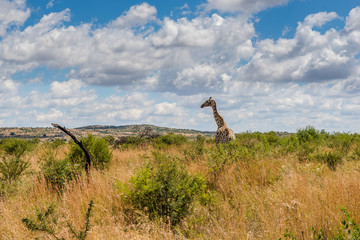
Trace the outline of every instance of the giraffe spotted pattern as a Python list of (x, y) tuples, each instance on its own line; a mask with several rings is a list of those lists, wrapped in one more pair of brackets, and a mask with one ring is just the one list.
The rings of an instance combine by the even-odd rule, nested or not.
[(201, 106), (201, 108), (208, 107), (212, 107), (214, 116), (214, 118), (218, 126), (218, 127), (215, 139), (216, 144), (223, 143), (228, 143), (229, 141), (233, 141), (235, 140), (235, 136), (234, 131), (227, 127), (227, 126), (224, 120), (221, 115), (217, 112), (216, 103), (211, 97), (209, 99), (204, 102)]

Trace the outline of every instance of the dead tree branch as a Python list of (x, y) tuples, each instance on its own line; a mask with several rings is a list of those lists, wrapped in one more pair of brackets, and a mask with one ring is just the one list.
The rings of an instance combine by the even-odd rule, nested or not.
[(88, 152), (84, 146), (81, 141), (77, 140), (77, 138), (68, 130), (64, 127), (61, 126), (57, 124), (51, 123), (52, 125), (53, 126), (60, 129), (62, 131), (71, 137), (77, 145), (81, 148), (85, 155), (86, 160), (85, 169), (86, 172), (88, 176), (89, 174), (89, 173), (91, 162), (90, 156)]

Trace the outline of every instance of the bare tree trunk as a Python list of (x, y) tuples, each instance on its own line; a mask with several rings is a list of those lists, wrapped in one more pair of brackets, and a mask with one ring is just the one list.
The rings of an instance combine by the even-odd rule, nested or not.
[(85, 170), (88, 177), (89, 175), (89, 173), (91, 162), (90, 156), (87, 150), (86, 149), (83, 145), (81, 141), (77, 140), (77, 138), (68, 130), (64, 127), (61, 126), (57, 124), (51, 123), (54, 127), (58, 128), (65, 133), (71, 137), (77, 145), (81, 148), (85, 155), (86, 159)]

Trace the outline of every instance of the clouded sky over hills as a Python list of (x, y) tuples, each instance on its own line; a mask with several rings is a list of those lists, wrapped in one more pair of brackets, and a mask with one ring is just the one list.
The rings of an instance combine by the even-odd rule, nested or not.
[(140, 1), (92, 0), (86, 1), (50, 0), (0, 0), (0, 126), (50, 126), (51, 121), (70, 127), (96, 124), (115, 125), (146, 123), (170, 127), (215, 130), (216, 126), (211, 109), (200, 109), (200, 105), (211, 95), (217, 102), (219, 111), (229, 126), (237, 132), (246, 131), (293, 131), (309, 125), (329, 131), (347, 131), (360, 132), (360, 0), (258, 0)]

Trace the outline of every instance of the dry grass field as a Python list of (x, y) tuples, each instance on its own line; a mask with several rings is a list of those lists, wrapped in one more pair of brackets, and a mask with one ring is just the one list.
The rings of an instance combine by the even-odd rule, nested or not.
[[(61, 189), (55, 184), (51, 184), (47, 178), (45, 163), (51, 157), (53, 162), (68, 158), (73, 146), (68, 143), (56, 145), (44, 142), (36, 144), (17, 156), (22, 161), (28, 163), (28, 167), (15, 179), (9, 179), (4, 175), (10, 168), (1, 168), (0, 215), (0, 239), (259, 239), (358, 239), (360, 218), (360, 137), (356, 134), (335, 133), (331, 134), (318, 131), (309, 127), (289, 136), (280, 137), (273, 133), (238, 133), (236, 142), (225, 146), (216, 147), (213, 141), (199, 137), (194, 141), (177, 142), (155, 141), (132, 142), (117, 148), (108, 147), (111, 153), (110, 163), (103, 168), (91, 167), (88, 179), (84, 171), (78, 171), (76, 177), (68, 178)], [(144, 166), (158, 166), (156, 162), (160, 158), (175, 162), (179, 173), (183, 170), (188, 176), (203, 180), (204, 185), (199, 194), (193, 194), (185, 212), (177, 224), (171, 224), (172, 216), (149, 215), (152, 206), (140, 208), (136, 201), (151, 195), (137, 195), (139, 191), (149, 191), (148, 185), (135, 189), (135, 185), (152, 178), (153, 172), (144, 170)], [(6, 142), (2, 142), (0, 149), (3, 163), (13, 152), (1, 146)], [(24, 222), (25, 217), (37, 226), (30, 229)], [(150, 174), (136, 180), (135, 176), (143, 176), (144, 172)], [(92, 199), (94, 204), (89, 209), (89, 204)], [(86, 231), (86, 220), (90, 225)], [(60, 166), (57, 173), (63, 173)], [(156, 172), (161, 175), (169, 172)], [(90, 209), (90, 215), (85, 215)], [(162, 181), (169, 181), (164, 177)], [(129, 189), (123, 190), (126, 185)]]

